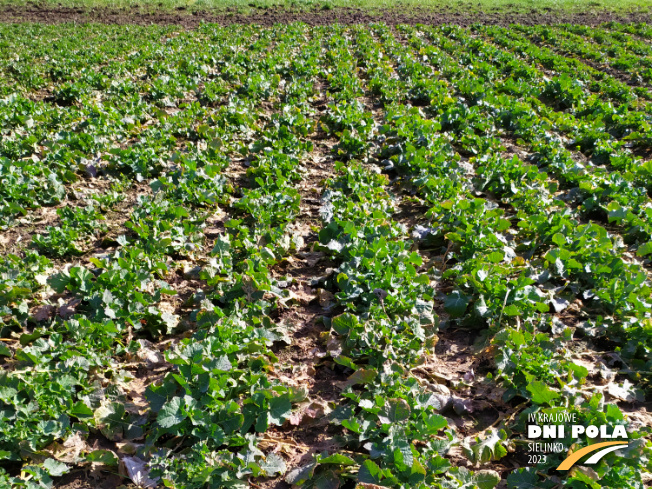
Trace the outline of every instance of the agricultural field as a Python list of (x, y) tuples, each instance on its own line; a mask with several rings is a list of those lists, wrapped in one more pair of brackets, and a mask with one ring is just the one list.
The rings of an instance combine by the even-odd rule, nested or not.
[[(306, 24), (162, 26), (1, 24), (0, 42), (0, 487), (22, 488), (380, 488), (644, 489), (652, 484), (650, 392), (652, 365), (652, 28), (647, 23), (586, 25), (392, 25), (376, 24), (310, 26)], [(597, 439), (566, 430), (557, 451), (533, 452), (527, 426), (544, 415), (560, 426), (569, 415), (577, 425), (607, 427)], [(568, 454), (609, 437), (620, 425), (627, 447), (607, 454), (597, 463), (556, 470)]]

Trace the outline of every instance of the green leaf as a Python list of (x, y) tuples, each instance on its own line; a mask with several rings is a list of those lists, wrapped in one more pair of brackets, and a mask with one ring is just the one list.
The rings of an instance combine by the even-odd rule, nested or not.
[(608, 404), (604, 406), (605, 410), (605, 414), (607, 418), (610, 422), (619, 421), (623, 420), (624, 416), (622, 412), (617, 405), (613, 404)]
[(521, 312), (517, 306), (513, 304), (509, 305), (504, 308), (504, 314), (511, 317), (520, 315), (522, 313)]
[(519, 468), (507, 477), (507, 485), (509, 489), (539, 489), (538, 478), (535, 467)]
[(332, 358), (337, 364), (353, 369), (351, 370), (356, 370), (359, 368), (358, 367), (351, 358), (348, 357), (343, 355), (340, 355)]
[(23, 346), (27, 345), (31, 343), (35, 340), (44, 335), (41, 331), (34, 331), (34, 332), (30, 334), (26, 333), (21, 335), (19, 339), (21, 345)]
[(410, 409), (408, 403), (402, 399), (390, 399), (386, 401), (385, 405), (379, 414), (379, 420), (384, 424), (388, 424), (407, 420), (410, 415)]
[(428, 461), (428, 467), (430, 472), (436, 474), (441, 474), (446, 472), (451, 466), (450, 462), (446, 459), (440, 456), (441, 455), (436, 455), (434, 458)]
[(227, 355), (223, 355), (218, 358), (214, 367), (215, 369), (226, 372), (231, 370), (232, 369), (232, 365)]
[(583, 366), (577, 365), (573, 363), (568, 363), (568, 367), (573, 373), (576, 379), (582, 379), (587, 377), (589, 372), (587, 368)]
[(354, 460), (347, 456), (342, 454), (334, 454), (324, 458), (318, 460), (320, 464), (328, 464), (347, 465), (345, 466), (351, 465), (355, 465), (356, 463)]
[(645, 243), (640, 246), (639, 247), (637, 251), (637, 256), (641, 257), (646, 256), (650, 254), (652, 254), (652, 241), (650, 241)]
[(547, 386), (544, 382), (538, 381), (533, 381), (528, 384), (526, 388), (528, 392), (530, 392), (532, 401), (538, 404), (549, 404), (560, 396), (559, 393), (554, 391)]
[(358, 474), (358, 481), (362, 483), (379, 484), (383, 478), (382, 471), (377, 464), (370, 460), (365, 460), (360, 467)]
[(507, 450), (503, 445), (502, 440), (497, 431), (491, 430), (488, 436), (483, 440), (477, 437), (476, 436), (475, 443), (476, 444), (470, 445), (466, 443), (461, 444), (465, 454), (473, 464), (479, 465), (484, 464), (490, 461), (498, 460), (507, 454)]
[(73, 406), (69, 412), (70, 415), (79, 418), (79, 419), (92, 418), (94, 413), (88, 406), (81, 401), (77, 401)]
[(356, 433), (361, 433), (361, 428), (359, 423), (355, 420), (351, 420), (345, 419), (346, 420), (342, 420), (341, 424), (346, 428)]
[(15, 459), (20, 460), (17, 456), (12, 453), (12, 452), (4, 450), (0, 450), (0, 460), (13, 460)]
[(85, 461), (91, 462), (100, 463), (111, 466), (117, 466), (119, 461), (118, 457), (113, 451), (104, 449), (95, 450), (85, 455)]
[(491, 470), (482, 470), (474, 473), (473, 479), (477, 486), (481, 489), (492, 489), (497, 486), (501, 479), (501, 478), (498, 472)]
[(321, 471), (314, 479), (314, 489), (337, 489), (340, 485), (340, 478), (338, 473), (331, 469), (327, 469), (329, 470)]
[(182, 410), (184, 403), (183, 399), (179, 397), (174, 397), (166, 403), (158, 413), (157, 422), (162, 428), (168, 428), (177, 425), (186, 419), (187, 415)]
[(311, 463), (303, 467), (299, 467), (293, 470), (286, 476), (285, 481), (290, 484), (301, 485), (307, 481), (312, 478), (315, 469), (317, 465), (315, 462), (311, 462)]
[(110, 306), (114, 301), (115, 300), (113, 295), (109, 289), (104, 289), (103, 293), (102, 294), (102, 301), (105, 305)]
[(265, 412), (260, 413), (257, 418), (254, 427), (257, 432), (261, 433), (265, 432), (269, 429), (270, 423), (270, 415), (268, 411), (263, 411)]
[(269, 417), (270, 422), (276, 425), (282, 425), (285, 421), (290, 415), (292, 410), (292, 406), (289, 400), (288, 395), (283, 395), (276, 397), (272, 398), (269, 402)]
[(488, 262), (496, 264), (501, 262), (504, 258), (504, 254), (500, 252), (496, 251), (495, 251), (491, 253), (486, 258)]
[(71, 277), (63, 273), (59, 273), (49, 277), (47, 280), (48, 284), (58, 293), (63, 293), (67, 286), (71, 281)]
[(278, 455), (274, 453), (271, 453), (265, 456), (264, 460), (259, 463), (260, 467), (265, 473), (266, 477), (271, 477), (276, 474), (283, 475), (287, 469), (286, 465), (283, 459)]
[(122, 403), (114, 402), (102, 404), (94, 413), (96, 425), (101, 428), (100, 429), (103, 435), (109, 439), (115, 441), (122, 435), (123, 429), (123, 417), (125, 413), (125, 408)]
[(425, 418), (424, 420), (430, 432), (435, 432), (447, 427), (448, 423), (445, 417), (438, 414), (433, 414)]
[(349, 377), (346, 382), (346, 385), (349, 386), (357, 384), (366, 384), (374, 380), (377, 375), (376, 371), (372, 369), (359, 369), (350, 376)]
[(161, 384), (162, 385), (151, 384), (145, 392), (145, 396), (149, 403), (151, 409), (154, 413), (158, 413), (165, 403), (174, 397), (174, 395), (177, 391), (177, 385), (171, 378), (165, 378)]
[(412, 464), (411, 471), (410, 480), (415, 482), (423, 480), (424, 477), (427, 473), (426, 469), (423, 466), (417, 459), (414, 459)]
[(244, 415), (239, 412), (240, 407), (234, 402), (232, 401), (219, 411), (219, 422), (226, 434), (231, 434), (238, 430), (242, 427), (244, 420)]
[(405, 470), (405, 467), (412, 467), (414, 461), (414, 457), (412, 451), (411, 446), (409, 442), (403, 438), (395, 440), (394, 446), (396, 447), (394, 450), (395, 463), (401, 470)]
[(469, 297), (458, 290), (455, 290), (447, 297), (444, 304), (444, 308), (447, 313), (453, 318), (458, 318), (463, 316), (470, 301)]
[(292, 404), (301, 402), (307, 399), (309, 393), (309, 389), (305, 386), (295, 387), (289, 386), (287, 395), (289, 400)]
[(356, 317), (349, 313), (345, 313), (332, 318), (332, 328), (337, 334), (342, 335), (346, 335), (352, 330), (356, 328), (358, 321)]
[(43, 468), (47, 471), (50, 476), (55, 477), (59, 477), (69, 472), (69, 467), (65, 464), (58, 461), (52, 458), (47, 458), (43, 464)]
[(572, 483), (568, 486), (574, 489), (583, 489), (587, 488), (594, 489), (601, 489), (605, 486), (597, 482), (600, 478), (599, 474), (589, 467), (579, 466), (572, 467), (568, 478)]

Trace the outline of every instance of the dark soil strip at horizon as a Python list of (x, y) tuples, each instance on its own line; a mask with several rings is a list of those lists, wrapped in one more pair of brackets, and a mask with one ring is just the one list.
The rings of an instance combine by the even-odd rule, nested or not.
[(597, 9), (581, 12), (567, 12), (548, 9), (533, 9), (528, 12), (511, 12), (507, 10), (467, 12), (446, 8), (437, 9), (417, 7), (405, 8), (368, 9), (341, 7), (300, 11), (279, 7), (260, 9), (252, 13), (242, 13), (236, 9), (187, 11), (182, 7), (175, 10), (144, 11), (135, 6), (127, 8), (94, 7), (90, 8), (41, 5), (35, 3), (26, 6), (12, 5), (0, 7), (0, 22), (5, 23), (31, 22), (48, 24), (71, 23), (94, 23), (128, 25), (177, 25), (187, 28), (196, 28), (203, 22), (225, 25), (244, 24), (257, 24), (265, 26), (301, 22), (314, 26), (338, 23), (347, 25), (383, 22), (393, 25), (400, 24), (423, 24), (430, 25), (453, 24), (465, 27), (475, 23), (505, 26), (516, 23), (526, 25), (550, 25), (569, 23), (595, 26), (606, 22), (635, 23), (652, 21), (652, 8), (619, 12)]

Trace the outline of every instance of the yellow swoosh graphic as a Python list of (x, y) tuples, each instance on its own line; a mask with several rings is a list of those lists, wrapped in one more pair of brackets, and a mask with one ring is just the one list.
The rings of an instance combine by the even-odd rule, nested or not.
[(613, 442), (604, 442), (591, 445), (583, 448), (574, 453), (569, 456), (558, 466), (556, 470), (568, 470), (581, 458), (586, 455), (602, 448), (619, 444), (624, 444), (624, 441), (615, 441)]

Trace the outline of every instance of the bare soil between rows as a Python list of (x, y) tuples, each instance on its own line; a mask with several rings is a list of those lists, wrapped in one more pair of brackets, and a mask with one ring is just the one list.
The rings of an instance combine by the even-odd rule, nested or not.
[(254, 24), (269, 26), (280, 23), (303, 22), (309, 25), (356, 24), (383, 22), (390, 25), (405, 24), (419, 24), (432, 25), (451, 24), (467, 26), (475, 23), (497, 25), (521, 24), (526, 25), (549, 25), (565, 23), (596, 25), (612, 21), (627, 23), (652, 21), (652, 7), (629, 11), (614, 12), (609, 10), (595, 9), (575, 13), (545, 9), (535, 9), (511, 13), (507, 10), (465, 12), (447, 8), (440, 9), (420, 8), (396, 8), (371, 10), (344, 7), (308, 10), (293, 10), (281, 7), (261, 8), (249, 13), (243, 13), (235, 9), (209, 11), (205, 10), (188, 11), (182, 7), (175, 10), (145, 11), (136, 6), (118, 9), (101, 7), (77, 8), (35, 4), (25, 6), (13, 5), (0, 7), (0, 22), (5, 23), (31, 22), (48, 24), (69, 23), (96, 23), (126, 25), (130, 24), (141, 25), (177, 25), (193, 29), (203, 22), (225, 25), (242, 24)]

